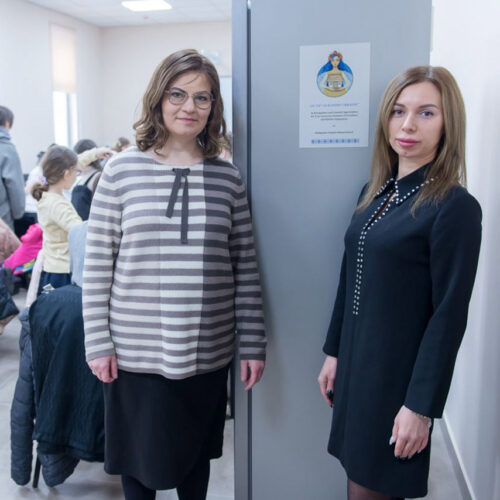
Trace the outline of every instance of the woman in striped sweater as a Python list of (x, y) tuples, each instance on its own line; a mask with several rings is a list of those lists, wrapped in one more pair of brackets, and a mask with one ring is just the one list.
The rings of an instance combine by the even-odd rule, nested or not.
[(116, 155), (106, 165), (94, 197), (89, 220), (83, 288), (83, 299), (87, 361), (94, 374), (105, 383), (106, 427), (105, 471), (121, 475), (126, 499), (155, 499), (156, 490), (177, 488), (180, 500), (200, 500), (206, 497), (209, 474), (209, 459), (220, 457), (225, 416), (227, 370), (233, 356), (236, 331), (239, 337), (241, 376), (248, 390), (261, 378), (265, 361), (265, 339), (259, 278), (246, 193), (238, 170), (232, 164), (217, 158), (227, 143), (218, 75), (211, 62), (192, 49), (171, 54), (157, 67), (144, 96), (142, 116), (135, 125), (137, 146)]

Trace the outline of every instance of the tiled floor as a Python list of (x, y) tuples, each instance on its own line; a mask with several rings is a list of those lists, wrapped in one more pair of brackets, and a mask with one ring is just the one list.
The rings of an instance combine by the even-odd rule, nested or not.
[[(107, 475), (102, 468), (102, 464), (81, 462), (74, 473), (64, 484), (54, 488), (48, 488), (41, 479), (37, 491), (30, 486), (19, 487), (10, 479), (10, 407), (18, 371), (18, 342), (20, 326), (17, 318), (8, 325), (0, 339), (0, 500), (43, 499), (115, 500), (123, 498), (120, 482), (117, 477)], [(439, 423), (434, 431), (433, 448), (428, 500), (462, 500)], [(233, 421), (226, 421), (224, 454), (221, 459), (213, 461), (209, 491), (207, 500), (225, 500), (234, 499), (233, 454)], [(177, 496), (174, 491), (157, 493), (158, 500), (176, 500)], [(24, 305), (24, 294), (20, 293), (15, 298), (20, 308)], [(306, 499), (288, 499), (292, 500), (308, 500)]]

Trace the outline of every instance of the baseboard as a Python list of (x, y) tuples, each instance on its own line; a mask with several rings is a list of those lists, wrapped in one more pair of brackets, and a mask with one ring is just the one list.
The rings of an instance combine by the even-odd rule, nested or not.
[(463, 500), (477, 500), (473, 493), (472, 487), (465, 471), (460, 455), (457, 450), (456, 443), (450, 430), (450, 428), (445, 414), (441, 422), (441, 429), (445, 444), (450, 457), (453, 468)]

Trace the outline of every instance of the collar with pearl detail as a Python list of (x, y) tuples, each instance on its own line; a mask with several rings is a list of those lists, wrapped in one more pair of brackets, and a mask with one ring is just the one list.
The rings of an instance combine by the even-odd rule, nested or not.
[(396, 179), (397, 175), (397, 164), (391, 176), (377, 192), (375, 199), (382, 197), (381, 201), (367, 220), (362, 229), (358, 241), (356, 263), (355, 281), (352, 305), (352, 315), (358, 316), (361, 304), (361, 288), (363, 277), (363, 270), (365, 247), (365, 242), (369, 232), (389, 211), (392, 207), (401, 205), (401, 204), (425, 185), (433, 181), (433, 178), (426, 179), (426, 174), (430, 163), (421, 167), (415, 171), (400, 179)]

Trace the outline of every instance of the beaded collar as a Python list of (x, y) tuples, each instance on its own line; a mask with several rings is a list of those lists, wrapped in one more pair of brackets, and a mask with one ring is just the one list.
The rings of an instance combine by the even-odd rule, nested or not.
[(413, 194), (417, 192), (420, 188), (434, 180), (434, 178), (426, 179), (426, 175), (431, 164), (429, 163), (402, 178), (402, 179), (397, 180), (398, 164), (394, 167), (391, 175), (379, 190), (374, 198), (378, 198), (395, 189), (395, 203), (398, 205), (402, 203)]
[(366, 221), (360, 233), (358, 241), (356, 260), (356, 269), (354, 289), (352, 299), (352, 314), (358, 317), (361, 305), (361, 296), (363, 277), (363, 270), (365, 250), (365, 244), (369, 231), (378, 224), (393, 207), (399, 205), (426, 184), (434, 180), (425, 178), (430, 164), (427, 164), (401, 179), (396, 180), (397, 174), (397, 165), (393, 171), (391, 176), (385, 183), (377, 193), (375, 198), (383, 197), (374, 211)]

